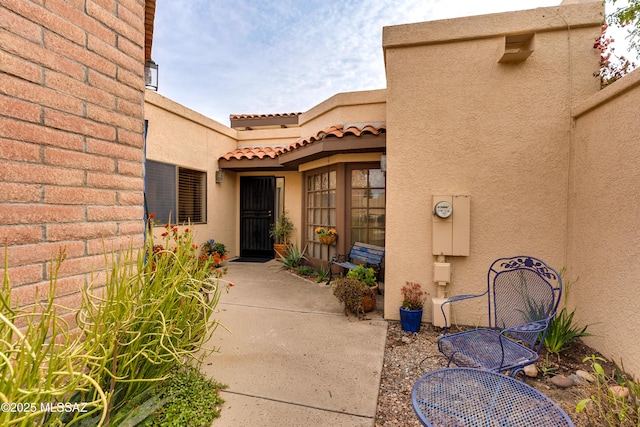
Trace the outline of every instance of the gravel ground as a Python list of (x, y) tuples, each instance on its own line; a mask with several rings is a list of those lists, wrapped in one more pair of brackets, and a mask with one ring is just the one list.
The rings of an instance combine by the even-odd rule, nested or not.
[(441, 368), (446, 366), (446, 359), (440, 355), (437, 346), (437, 337), (440, 331), (435, 331), (432, 326), (423, 324), (419, 333), (409, 333), (402, 330), (399, 321), (390, 321), (389, 323), (379, 395), (376, 419), (376, 426), (408, 426), (422, 426), (413, 410), (411, 400), (411, 390), (416, 380), (426, 372)]
[[(409, 333), (402, 330), (399, 321), (389, 321), (376, 417), (376, 427), (407, 426), (422, 426), (413, 410), (411, 399), (412, 387), (419, 377), (427, 372), (445, 367), (446, 359), (438, 352), (437, 341), (441, 329), (424, 323), (418, 333)], [(545, 394), (561, 406), (572, 419), (576, 427), (598, 425), (597, 422), (590, 422), (583, 413), (576, 415), (574, 410), (577, 402), (586, 396), (580, 386), (567, 389), (560, 389), (550, 384), (549, 377), (540, 375), (535, 379), (529, 379), (527, 383)], [(598, 353), (578, 342), (573, 351), (575, 355), (563, 353), (563, 361), (566, 366), (557, 366), (557, 373), (568, 375), (578, 369), (589, 369), (584, 363), (576, 365), (569, 360), (580, 360), (585, 355)]]

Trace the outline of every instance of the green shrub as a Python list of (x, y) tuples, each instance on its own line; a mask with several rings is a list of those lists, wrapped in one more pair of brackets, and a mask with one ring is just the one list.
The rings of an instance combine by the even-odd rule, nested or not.
[(174, 365), (203, 356), (198, 352), (219, 325), (212, 315), (218, 302), (220, 293), (218, 277), (212, 274), (212, 265), (198, 259), (190, 230), (179, 232), (177, 227), (166, 225), (163, 246), (155, 246), (150, 232), (144, 250), (139, 251), (136, 258), (131, 248), (128, 252), (111, 255), (104, 289), (91, 286), (83, 291), (83, 307), (78, 316), (78, 325), (88, 343), (100, 346), (100, 351), (93, 355), (101, 363), (92, 365), (92, 375), (104, 390), (110, 393), (109, 416), (116, 412), (128, 401), (150, 387), (156, 382), (166, 379)]
[[(164, 406), (173, 396), (164, 397), (156, 386), (170, 376), (173, 368), (191, 360), (199, 360), (214, 349), (202, 349), (218, 325), (213, 314), (220, 295), (220, 276), (224, 273), (198, 258), (190, 231), (179, 232), (176, 227), (166, 226), (164, 245), (155, 245), (150, 232), (144, 248), (134, 253), (134, 249), (105, 256), (107, 268), (103, 278), (82, 289), (82, 306), (76, 313), (77, 332), (71, 333), (60, 312), (74, 312), (54, 304), (57, 276), (64, 254), (51, 264), (50, 283), (47, 298), (22, 308), (12, 307), (6, 254), (3, 285), (0, 297), (0, 396), (4, 402), (33, 405), (34, 409), (18, 414), (0, 411), (0, 425), (74, 425), (80, 427), (102, 425), (135, 425)], [(54, 412), (43, 410), (41, 404), (79, 404), (85, 412)]]
[(375, 290), (358, 279), (348, 278), (341, 278), (333, 283), (333, 292), (336, 297), (344, 306), (344, 311), (346, 315), (350, 312), (362, 319), (365, 315), (364, 306), (364, 296), (367, 295), (374, 299), (376, 295)]
[(305, 265), (301, 266), (300, 266), (296, 268), (297, 273), (303, 276), (313, 276), (316, 274), (316, 270), (311, 266)]
[(358, 266), (348, 271), (346, 277), (349, 278), (359, 280), (363, 282), (368, 286), (373, 287), (376, 285), (376, 281), (375, 272), (373, 268), (369, 268), (362, 265), (358, 265)]
[[(588, 397), (580, 401), (576, 407), (577, 412), (585, 412), (594, 425), (624, 427), (635, 427), (640, 426), (640, 383), (625, 372), (623, 364), (619, 366), (614, 363), (615, 369), (612, 376), (607, 375), (600, 362), (607, 362), (601, 357), (593, 355), (585, 358), (583, 362), (589, 361), (591, 363), (595, 381), (586, 385)], [(611, 386), (625, 387), (628, 392), (628, 396), (621, 396), (616, 393), (612, 392)]]
[[(544, 345), (548, 352), (553, 353), (558, 355), (569, 348), (577, 340), (582, 337), (589, 336), (592, 334), (586, 332), (588, 325), (581, 328), (574, 324), (574, 320), (575, 309), (569, 312), (567, 308), (571, 288), (573, 284), (568, 280), (564, 284), (563, 307), (552, 320), (549, 326), (547, 334), (544, 341)], [(561, 275), (566, 272), (563, 268)]]
[(288, 211), (283, 211), (278, 217), (275, 222), (271, 227), (269, 232), (270, 236), (275, 239), (275, 243), (282, 244), (288, 244), (290, 235), (291, 235), (294, 229), (294, 225), (288, 215)]
[(211, 256), (217, 254), (221, 257), (228, 254), (228, 251), (223, 243), (217, 242), (216, 243), (214, 239), (210, 239), (202, 245), (202, 250), (206, 255)]
[(316, 273), (316, 282), (319, 283), (326, 282), (328, 281), (330, 276), (328, 268), (324, 268), (322, 265), (317, 268)]
[(173, 370), (169, 379), (164, 382), (158, 387), (162, 398), (173, 397), (163, 408), (162, 410), (146, 419), (142, 426), (147, 427), (210, 426), (214, 419), (220, 416), (220, 406), (224, 401), (219, 394), (219, 390), (227, 388), (227, 386), (208, 379), (196, 366), (186, 365)]
[(101, 349), (95, 342), (87, 342), (70, 332), (69, 326), (59, 314), (70, 311), (54, 303), (59, 268), (65, 256), (63, 251), (51, 264), (49, 272), (50, 281), (47, 295), (42, 302), (37, 291), (34, 303), (18, 308), (12, 303), (10, 282), (8, 272), (8, 259), (5, 251), (3, 288), (0, 294), (0, 395), (3, 402), (15, 405), (14, 411), (0, 411), (0, 425), (18, 425), (25, 426), (40, 425), (44, 423), (58, 424), (62, 413), (52, 413), (46, 410), (47, 405), (72, 402), (70, 397), (79, 390), (86, 390), (87, 397), (77, 411), (66, 415), (69, 419), (95, 415), (98, 422), (106, 417), (108, 397), (86, 367), (99, 361), (91, 357)]

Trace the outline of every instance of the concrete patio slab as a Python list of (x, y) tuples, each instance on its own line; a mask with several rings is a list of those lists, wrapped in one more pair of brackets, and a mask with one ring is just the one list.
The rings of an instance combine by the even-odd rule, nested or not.
[(325, 410), (321, 408), (313, 408), (293, 405), (287, 402), (281, 402), (229, 393), (224, 393), (226, 401), (222, 411), (222, 417), (214, 422), (213, 426), (283, 426), (290, 427), (313, 426), (350, 427), (371, 427), (373, 423), (370, 417), (360, 417), (343, 413)]
[(229, 262), (226, 278), (234, 284), (229, 293), (223, 293), (220, 300), (218, 317), (229, 331), (218, 329), (209, 344), (220, 348), (220, 352), (207, 356), (202, 369), (217, 381), (228, 384), (229, 388), (222, 393), (226, 402), (222, 409), (222, 417), (214, 422), (214, 426), (260, 425), (264, 426), (303, 425), (308, 426), (317, 425), (374, 426), (387, 326), (382, 317), (382, 296), (377, 303), (379, 308), (362, 321), (352, 316), (346, 317), (330, 288), (310, 282), (280, 269), (276, 261), (263, 264)]

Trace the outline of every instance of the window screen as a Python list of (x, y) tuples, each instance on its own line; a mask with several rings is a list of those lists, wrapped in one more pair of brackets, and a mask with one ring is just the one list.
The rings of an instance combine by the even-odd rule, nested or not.
[(148, 213), (155, 214), (156, 220), (162, 223), (166, 223), (170, 221), (174, 223), (202, 223), (206, 222), (206, 172), (194, 170), (151, 160), (147, 160), (145, 164), (145, 191)]
[(145, 191), (148, 213), (155, 214), (155, 219), (161, 223), (168, 223), (170, 218), (175, 221), (176, 217), (176, 169), (175, 165), (158, 162), (150, 160), (146, 160), (145, 165)]

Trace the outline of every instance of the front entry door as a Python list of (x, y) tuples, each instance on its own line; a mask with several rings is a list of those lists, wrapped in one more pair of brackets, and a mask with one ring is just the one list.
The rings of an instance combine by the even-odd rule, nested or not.
[(273, 257), (273, 241), (269, 235), (269, 231), (274, 219), (274, 205), (275, 177), (240, 177), (240, 257)]

